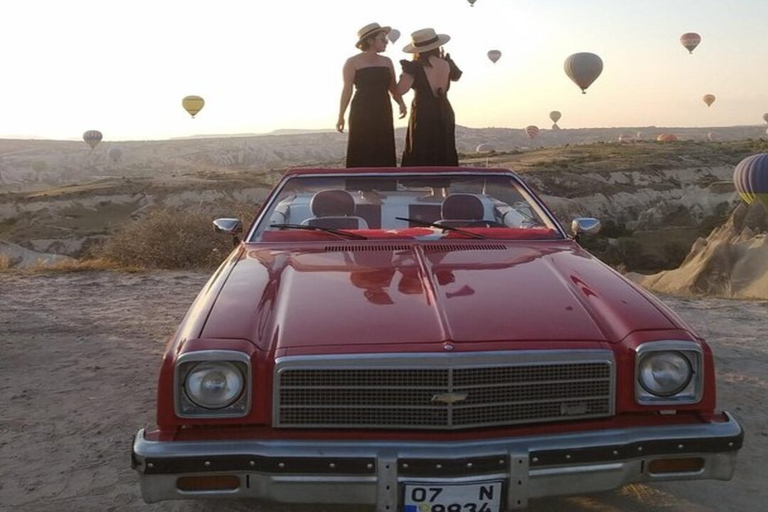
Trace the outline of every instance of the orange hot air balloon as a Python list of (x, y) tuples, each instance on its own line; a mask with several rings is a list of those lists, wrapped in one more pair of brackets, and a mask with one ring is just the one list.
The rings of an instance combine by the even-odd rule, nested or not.
[(680, 43), (692, 54), (693, 50), (699, 45), (701, 41), (701, 37), (699, 34), (692, 32), (683, 34), (680, 38)]
[(533, 139), (538, 136), (540, 131), (538, 127), (534, 125), (530, 125), (525, 128), (525, 132), (527, 136), (531, 139)]
[(502, 54), (501, 51), (497, 50), (491, 50), (487, 52), (488, 59), (489, 58), (494, 64), (498, 61)]
[(658, 136), (656, 140), (660, 142), (673, 142), (678, 140), (678, 139), (674, 134), (668, 133), (663, 133), (659, 135)]
[(103, 136), (101, 132), (97, 130), (88, 130), (83, 133), (83, 140), (93, 149), (99, 144)]
[(714, 102), (716, 98), (714, 95), (710, 94), (705, 94), (702, 99), (707, 105), (707, 106), (711, 106)]
[(593, 53), (584, 52), (573, 54), (566, 59), (564, 65), (565, 72), (570, 79), (579, 86), (583, 94), (586, 94), (586, 90), (600, 75), (603, 69), (603, 62), (601, 58)]

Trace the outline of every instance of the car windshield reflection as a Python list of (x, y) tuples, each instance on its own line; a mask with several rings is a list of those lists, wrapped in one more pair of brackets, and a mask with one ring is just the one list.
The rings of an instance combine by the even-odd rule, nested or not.
[(425, 239), (430, 240), (446, 238), (471, 239), (543, 240), (564, 238), (564, 234), (550, 214), (512, 174), (426, 174), (422, 175), (296, 175), (287, 179), (272, 198), (248, 238), (252, 242), (301, 241), (339, 239), (341, 234), (349, 234), (348, 239)]

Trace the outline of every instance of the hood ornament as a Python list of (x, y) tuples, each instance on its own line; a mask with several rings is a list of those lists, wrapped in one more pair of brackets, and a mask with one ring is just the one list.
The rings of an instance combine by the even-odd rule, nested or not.
[(452, 405), (452, 404), (464, 401), (468, 398), (468, 393), (445, 393), (441, 394), (437, 394), (432, 396), (431, 401), (436, 402)]

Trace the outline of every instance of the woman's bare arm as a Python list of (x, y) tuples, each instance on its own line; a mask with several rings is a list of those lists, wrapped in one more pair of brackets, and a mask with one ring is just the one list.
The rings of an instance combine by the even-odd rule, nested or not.
[(402, 119), (407, 115), (407, 108), (402, 96), (404, 94), (399, 91), (398, 85), (395, 80), (395, 70), (393, 64), (391, 60), (387, 58), (388, 66), (391, 72), (391, 76), (389, 89), (392, 96), (399, 105), (399, 118)]
[(343, 133), (345, 126), (345, 116), (346, 110), (352, 97), (354, 78), (356, 70), (351, 58), (345, 62), (343, 69), (343, 81), (344, 83), (341, 95), (339, 114), (336, 126), (337, 131)]

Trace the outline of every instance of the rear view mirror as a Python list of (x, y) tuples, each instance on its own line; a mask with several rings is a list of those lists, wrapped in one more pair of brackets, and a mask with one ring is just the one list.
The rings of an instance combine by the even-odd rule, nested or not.
[(601, 224), (599, 220), (594, 218), (577, 218), (572, 221), (571, 229), (574, 235), (577, 236), (581, 234), (590, 235), (598, 234), (601, 228)]

